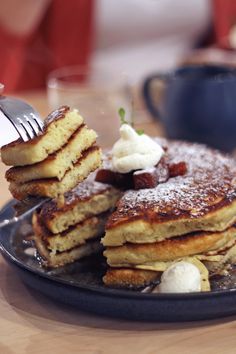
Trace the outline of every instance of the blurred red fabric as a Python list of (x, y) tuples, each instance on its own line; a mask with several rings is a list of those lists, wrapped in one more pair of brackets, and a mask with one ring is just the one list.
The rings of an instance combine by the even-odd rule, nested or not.
[(213, 0), (213, 8), (214, 28), (216, 44), (216, 45), (221, 48), (230, 48), (229, 38), (229, 34), (232, 27), (236, 25), (236, 1), (234, 0)]
[(37, 88), (45, 87), (47, 75), (51, 70), (68, 65), (84, 65), (88, 63), (91, 51), (93, 27), (93, 0), (53, 0), (44, 18), (35, 32), (24, 38), (9, 33), (0, 26), (0, 46), (1, 50), (0, 59), (0, 82), (5, 83), (5, 92), (9, 92)]
[[(46, 83), (46, 77), (51, 70), (68, 65), (84, 65), (88, 64), (92, 48), (92, 43), (94, 28), (94, 2), (97, 0), (52, 0), (51, 4), (41, 23), (35, 31), (25, 38), (8, 33), (0, 24), (0, 82), (5, 83), (5, 92), (10, 92), (45, 87)], [(215, 45), (221, 48), (230, 48), (228, 37), (230, 29), (236, 24), (236, 0), (212, 0), (215, 38), (214, 37)]]

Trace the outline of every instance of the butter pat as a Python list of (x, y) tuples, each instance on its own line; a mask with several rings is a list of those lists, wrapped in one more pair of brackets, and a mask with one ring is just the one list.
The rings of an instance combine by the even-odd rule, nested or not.
[(158, 292), (165, 293), (179, 293), (200, 292), (201, 290), (201, 275), (199, 269), (194, 265), (188, 262), (181, 261), (173, 264), (163, 272), (160, 285), (158, 287)]
[(120, 138), (114, 145), (112, 151), (112, 162), (113, 170), (120, 173), (127, 173), (135, 170), (151, 168), (157, 165), (164, 153), (163, 148), (148, 136), (144, 134), (140, 135), (128, 124), (123, 124), (120, 128)]

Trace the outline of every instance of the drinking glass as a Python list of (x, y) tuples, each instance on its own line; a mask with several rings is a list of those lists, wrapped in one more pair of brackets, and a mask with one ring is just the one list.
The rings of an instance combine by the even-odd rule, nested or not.
[(102, 147), (111, 146), (117, 140), (119, 133), (120, 120), (118, 115), (118, 111), (121, 106), (126, 110), (126, 118), (129, 122), (131, 113), (131, 96), (129, 86), (126, 78), (122, 75), (114, 75), (91, 68), (76, 66), (72, 67), (66, 67), (58, 69), (50, 73), (47, 84), (47, 89), (49, 104), (51, 109), (55, 109), (62, 105), (67, 105), (73, 108), (77, 108), (89, 127), (94, 129), (98, 135), (98, 142)]

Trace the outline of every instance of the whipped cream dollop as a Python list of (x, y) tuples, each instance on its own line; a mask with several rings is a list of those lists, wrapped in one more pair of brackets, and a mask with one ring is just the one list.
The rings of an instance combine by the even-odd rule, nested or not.
[(120, 128), (120, 138), (114, 145), (112, 151), (112, 163), (114, 171), (122, 173), (127, 173), (134, 170), (145, 169), (153, 167), (159, 162), (164, 153), (164, 152), (161, 146), (148, 136), (144, 134), (139, 135), (129, 124), (122, 124)]
[(197, 292), (201, 292), (201, 277), (199, 269), (194, 265), (188, 262), (180, 261), (172, 265), (163, 272), (160, 285), (158, 287), (158, 292), (169, 293), (180, 293)]

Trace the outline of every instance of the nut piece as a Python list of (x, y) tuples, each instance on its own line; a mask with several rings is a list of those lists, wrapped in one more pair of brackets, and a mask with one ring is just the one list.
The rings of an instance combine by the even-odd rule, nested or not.
[(185, 162), (184, 161), (180, 161), (182, 162), (170, 164), (169, 167), (169, 173), (170, 177), (182, 176), (183, 175), (187, 172), (187, 166)]
[(133, 177), (132, 179), (133, 172), (124, 174), (112, 171), (113, 170), (105, 169), (101, 169), (97, 171), (97, 172), (95, 180), (98, 182), (110, 184), (114, 186), (119, 187), (123, 189), (126, 189), (133, 188)]
[(134, 189), (139, 190), (137, 189), (153, 188), (157, 185), (158, 181), (158, 177), (156, 173), (155, 174), (156, 170), (154, 167), (153, 169), (136, 171), (133, 175)]
[(135, 190), (150, 188), (155, 188), (159, 183), (163, 183), (167, 181), (171, 177), (175, 177), (180, 175), (184, 175), (187, 171), (187, 167), (186, 163), (182, 161), (178, 163), (175, 163), (168, 165), (166, 159), (162, 158), (157, 166), (144, 170), (133, 171), (133, 172), (123, 174), (107, 169), (102, 169), (98, 170), (96, 177), (96, 181), (113, 185), (120, 188), (125, 189), (137, 189)]

